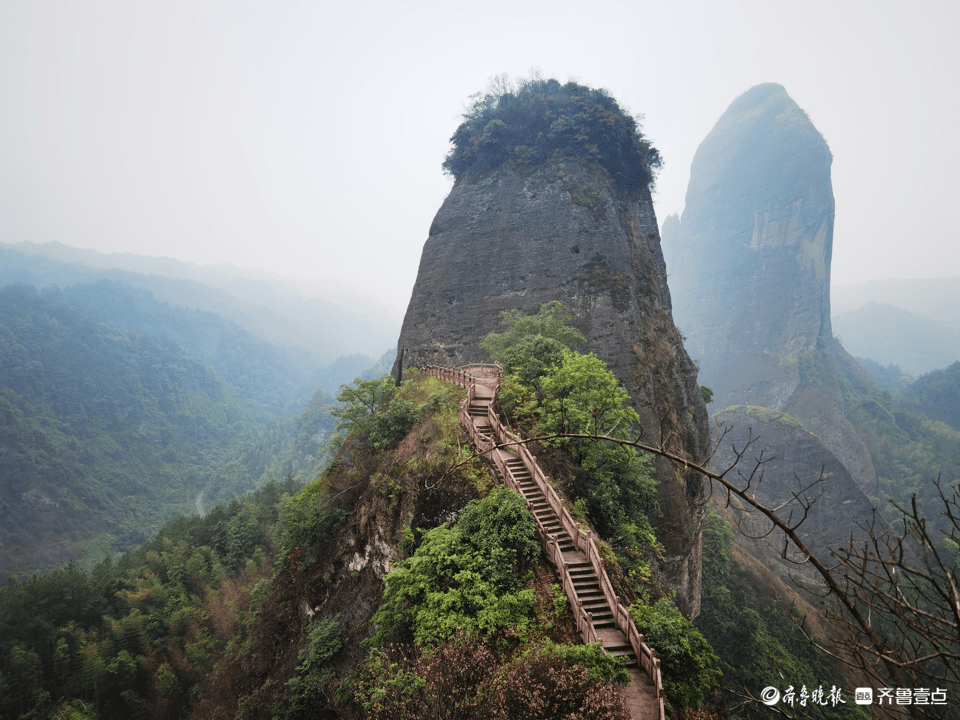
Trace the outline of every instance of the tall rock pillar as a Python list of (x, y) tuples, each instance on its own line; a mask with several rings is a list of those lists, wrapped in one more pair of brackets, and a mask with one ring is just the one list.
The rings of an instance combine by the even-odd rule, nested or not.
[(834, 202), (830, 173), (832, 156), (825, 141), (805, 113), (779, 84), (763, 84), (746, 91), (731, 104), (695, 153), (682, 219), (671, 217), (664, 223), (663, 242), (677, 322), (686, 339), (686, 347), (700, 365), (700, 382), (714, 390), (714, 408), (745, 405), (777, 409), (800, 419), (844, 464), (861, 487), (871, 486), (875, 476), (867, 448), (845, 417), (835, 368), (846, 356), (835, 348), (830, 322), (830, 266), (833, 240)]
[[(400, 334), (395, 374), (424, 363), (457, 364), (490, 360), (479, 344), (484, 335), (501, 329), (501, 312), (518, 308), (528, 315), (537, 312), (541, 304), (559, 299), (575, 316), (575, 325), (587, 338), (586, 350), (595, 352), (619, 378), (633, 398), (643, 422), (645, 439), (703, 461), (710, 443), (706, 412), (697, 384), (696, 370), (673, 323), (657, 224), (648, 190), (625, 193), (598, 164), (585, 160), (565, 159), (519, 170), (506, 165), (479, 178), (461, 176), (435, 217), (423, 249), (418, 276)], [(657, 461), (662, 518), (657, 531), (665, 550), (660, 576), (677, 592), (678, 604), (691, 617), (699, 612), (701, 531), (704, 514), (704, 492), (700, 476)]]

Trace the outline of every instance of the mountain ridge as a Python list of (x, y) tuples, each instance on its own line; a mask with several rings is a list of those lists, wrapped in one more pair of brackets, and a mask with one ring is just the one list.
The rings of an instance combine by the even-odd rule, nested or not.
[(150, 289), (159, 299), (184, 307), (198, 307), (221, 315), (238, 323), (252, 333), (275, 344), (282, 344), (319, 354), (327, 362), (340, 355), (358, 352), (377, 357), (394, 342), (397, 326), (389, 311), (354, 294), (348, 295), (349, 307), (339, 305), (329, 298), (315, 295), (319, 285), (310, 285), (313, 296), (302, 285), (268, 273), (225, 265), (205, 267), (170, 259), (124, 253), (107, 255), (96, 251), (79, 249), (58, 243), (36, 244), (28, 243), (0, 244), (0, 284), (19, 282), (41, 286), (56, 284), (64, 286), (107, 278)]

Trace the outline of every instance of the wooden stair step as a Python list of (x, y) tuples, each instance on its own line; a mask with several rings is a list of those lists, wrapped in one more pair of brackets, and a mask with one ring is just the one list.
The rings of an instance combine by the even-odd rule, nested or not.
[(573, 579), (573, 584), (578, 593), (584, 595), (591, 594), (594, 590), (602, 594), (600, 584), (598, 579), (584, 578)]
[(589, 611), (610, 611), (609, 605), (606, 600), (605, 596), (601, 595), (601, 596), (584, 600), (584, 607)]

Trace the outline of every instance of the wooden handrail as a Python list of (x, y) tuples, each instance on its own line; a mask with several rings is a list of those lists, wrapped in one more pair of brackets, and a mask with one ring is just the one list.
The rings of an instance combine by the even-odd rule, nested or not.
[[(460, 403), (459, 424), (480, 455), (492, 462), (507, 485), (519, 493), (520, 488), (498, 453), (491, 451), (498, 445), (513, 448), (559, 519), (562, 527), (572, 539), (576, 548), (584, 552), (599, 580), (601, 589), (614, 615), (614, 622), (627, 638), (641, 666), (653, 683), (659, 707), (659, 719), (665, 718), (664, 698), (660, 662), (655, 653), (644, 641), (627, 609), (620, 603), (607, 574), (592, 532), (584, 532), (572, 516), (520, 436), (510, 431), (502, 423), (490, 404), (487, 411), (487, 420), (493, 433), (493, 441), (479, 434), (469, 412), (470, 405), (476, 396), (477, 377), (467, 371), (472, 368), (496, 368), (500, 374), (503, 370), (499, 365), (475, 364), (454, 368), (432, 365), (423, 366), (422, 370), (440, 379), (451, 381), (467, 390), (467, 397)], [(548, 557), (558, 569), (564, 591), (573, 610), (578, 629), (587, 643), (599, 642), (591, 617), (576, 594), (568, 564), (564, 560), (555, 536), (548, 534), (540, 521), (531, 512)], [(499, 376), (495, 393), (499, 393)]]

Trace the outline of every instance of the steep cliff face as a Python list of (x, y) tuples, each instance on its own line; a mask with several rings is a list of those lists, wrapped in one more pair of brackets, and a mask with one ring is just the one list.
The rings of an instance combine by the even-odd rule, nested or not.
[[(418, 276), (400, 335), (395, 373), (423, 363), (457, 364), (489, 360), (478, 344), (488, 332), (501, 330), (501, 312), (517, 308), (530, 315), (544, 303), (558, 299), (576, 316), (575, 326), (587, 337), (586, 351), (596, 352), (623, 382), (643, 419), (645, 439), (703, 459), (710, 440), (705, 411), (697, 386), (695, 368), (686, 353), (673, 321), (657, 225), (648, 191), (622, 190), (604, 169), (588, 161), (555, 160), (521, 171), (505, 166), (480, 178), (465, 176), (458, 181), (437, 214), (424, 247)], [(658, 465), (663, 517), (658, 534), (666, 550), (661, 573), (677, 593), (682, 610), (694, 616), (698, 611), (700, 583), (700, 536), (703, 518), (703, 490), (698, 476), (684, 476), (666, 463)]]
[[(796, 522), (804, 518), (798, 530), (802, 540), (828, 565), (833, 565), (830, 551), (847, 547), (852, 540), (859, 542), (866, 539), (866, 530), (873, 517), (873, 507), (840, 459), (828, 450), (818, 437), (804, 428), (798, 420), (777, 411), (753, 406), (733, 406), (714, 417), (726, 430), (712, 458), (713, 465), (724, 469), (736, 463), (737, 453), (754, 444), (737, 468), (744, 478), (753, 475), (754, 497), (767, 507), (780, 509), (780, 517)], [(795, 578), (802, 578), (807, 588), (817, 588), (823, 585), (822, 577), (808, 564), (795, 564), (801, 558), (791, 545), (787, 560), (781, 556), (782, 541), (770, 542), (767, 536), (771, 524), (756, 512), (742, 508), (731, 515), (745, 532), (737, 541), (770, 567), (778, 565)], [(806, 511), (796, 497), (806, 498), (811, 504)], [(763, 462), (758, 464), (760, 447), (763, 452)], [(878, 527), (886, 527), (880, 520)]]
[(832, 157), (825, 141), (806, 115), (778, 84), (765, 84), (750, 89), (734, 101), (699, 148), (693, 161), (683, 217), (670, 219), (664, 224), (663, 243), (678, 326), (685, 335), (688, 350), (700, 366), (700, 381), (714, 390), (714, 407), (720, 409), (732, 405), (754, 405), (786, 411), (803, 421), (843, 463), (862, 487), (872, 486), (875, 476), (866, 447), (844, 416), (842, 398), (834, 380), (837, 364), (848, 361), (844, 353), (835, 351), (830, 321), (829, 285), (835, 207), (830, 176)]

